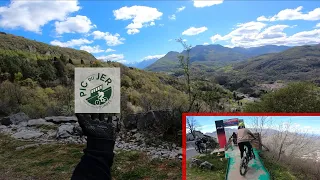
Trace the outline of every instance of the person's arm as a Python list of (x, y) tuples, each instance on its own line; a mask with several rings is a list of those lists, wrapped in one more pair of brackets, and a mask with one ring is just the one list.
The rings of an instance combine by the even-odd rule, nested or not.
[(82, 115), (77, 114), (78, 120), (84, 134), (87, 135), (87, 145), (85, 150), (84, 148), (84, 154), (81, 159), (79, 163), (76, 167), (70, 180), (87, 180), (91, 179), (100, 180), (111, 180), (111, 167), (113, 163), (114, 153), (113, 153), (115, 142), (115, 135), (114, 126), (109, 122), (104, 121), (104, 116), (100, 116), (99, 121), (94, 115), (90, 115), (86, 114)]
[(247, 129), (247, 133), (251, 136), (254, 138), (252, 139), (256, 139), (256, 138), (251, 131)]

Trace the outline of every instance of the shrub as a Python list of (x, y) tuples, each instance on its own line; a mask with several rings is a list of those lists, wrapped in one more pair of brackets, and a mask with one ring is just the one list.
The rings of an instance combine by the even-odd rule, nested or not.
[(245, 107), (246, 112), (320, 112), (320, 91), (319, 87), (315, 86), (314, 84), (303, 82), (298, 82), (296, 83), (291, 83), (286, 87), (278, 90), (274, 92), (268, 93), (262, 96), (261, 101), (252, 103), (248, 103)]

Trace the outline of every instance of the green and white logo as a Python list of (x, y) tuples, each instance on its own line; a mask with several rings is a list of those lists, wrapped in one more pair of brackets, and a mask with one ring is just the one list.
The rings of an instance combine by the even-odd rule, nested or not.
[(120, 113), (120, 68), (76, 68), (75, 73), (75, 95), (76, 99), (75, 104), (75, 109), (76, 113)]
[[(81, 82), (80, 93), (80, 97), (85, 97), (84, 101), (90, 106), (99, 108), (103, 107), (109, 103), (112, 95), (113, 90), (112, 81), (111, 77), (106, 79), (107, 75), (98, 73), (97, 74), (93, 74), (88, 77), (83, 81)], [(101, 84), (97, 86), (94, 85), (97, 84)], [(99, 81), (95, 83), (94, 82), (94, 81)]]

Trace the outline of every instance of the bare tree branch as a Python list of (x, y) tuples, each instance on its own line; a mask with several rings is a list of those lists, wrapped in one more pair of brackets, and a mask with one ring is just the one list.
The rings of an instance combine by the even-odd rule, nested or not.
[(275, 134), (271, 135), (271, 139), (268, 141), (271, 141), (267, 144), (269, 145), (271, 150), (274, 154), (275, 160), (280, 161), (282, 156), (288, 156), (292, 158), (301, 158), (303, 155), (315, 152), (316, 151), (316, 147), (313, 142), (315, 137), (314, 135), (308, 132), (308, 130), (304, 130), (299, 127), (291, 122), (284, 122), (280, 124), (279, 125)]
[(188, 117), (187, 120), (187, 128), (193, 136), (195, 139), (196, 137), (195, 131), (199, 130), (200, 128), (200, 126), (194, 117)]

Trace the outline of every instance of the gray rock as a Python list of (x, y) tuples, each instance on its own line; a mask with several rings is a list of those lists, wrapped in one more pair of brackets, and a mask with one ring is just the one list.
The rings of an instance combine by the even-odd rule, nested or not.
[(47, 135), (48, 139), (52, 139), (56, 137), (56, 131), (50, 130), (47, 132)]
[(48, 122), (44, 119), (32, 119), (28, 121), (27, 125), (30, 126), (45, 125), (53, 126), (55, 124), (51, 122)]
[(200, 168), (211, 170), (213, 170), (214, 167), (213, 164), (210, 163), (206, 161), (200, 164)]
[(191, 160), (190, 167), (198, 167), (204, 162), (200, 160), (195, 158), (192, 158)]
[(22, 122), (27, 121), (30, 119), (25, 113), (21, 112), (20, 113), (14, 114), (7, 117), (5, 117), (0, 120), (0, 124), (5, 125), (7, 126), (12, 124), (16, 125)]
[(17, 128), (23, 128), (27, 126), (28, 124), (28, 122), (20, 122), (17, 126)]
[(177, 145), (173, 143), (172, 146), (174, 148), (178, 147), (177, 146)]
[(170, 151), (169, 153), (167, 152), (163, 152), (161, 156), (163, 158), (169, 158), (170, 156)]
[(170, 111), (149, 111), (142, 116), (144, 117), (139, 118), (137, 122), (137, 129), (139, 130), (143, 130), (157, 128), (160, 123), (161, 125), (162, 121), (162, 120), (169, 119), (170, 113)]
[(78, 123), (75, 123), (73, 126), (73, 135), (80, 136), (84, 135), (83, 134), (82, 129)]
[(12, 137), (16, 138), (17, 139), (35, 139), (41, 137), (44, 133), (34, 130), (22, 130), (12, 135)]
[(141, 117), (145, 114), (141, 113), (137, 113), (139, 114), (131, 114), (127, 115), (123, 122), (126, 129), (136, 129), (137, 127), (137, 123), (140, 118), (141, 120)]
[(7, 126), (1, 125), (0, 126), (0, 132), (7, 134), (12, 134), (12, 129)]
[(68, 138), (74, 134), (74, 127), (75, 126), (71, 125), (64, 124), (59, 126), (57, 131), (56, 136), (57, 139), (61, 139)]
[(152, 161), (154, 159), (158, 159), (161, 158), (157, 155), (152, 155), (151, 157)]
[(171, 152), (169, 156), (170, 159), (173, 159), (178, 158), (178, 153), (174, 152)]
[(78, 121), (76, 116), (54, 116), (50, 117), (45, 117), (45, 120), (48, 122), (52, 122), (56, 124), (67, 123), (74, 123)]
[(137, 129), (132, 129), (131, 131), (132, 133), (136, 133), (137, 131)]
[(143, 139), (143, 135), (139, 133), (134, 134), (133, 136), (136, 140), (140, 140)]

